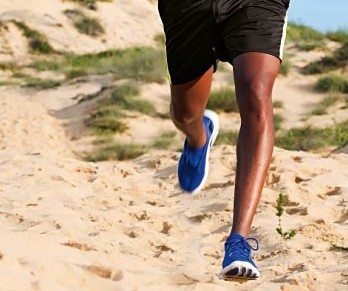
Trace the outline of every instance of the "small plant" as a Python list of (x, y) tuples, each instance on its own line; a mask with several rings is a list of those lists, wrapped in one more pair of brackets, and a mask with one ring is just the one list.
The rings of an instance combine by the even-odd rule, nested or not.
[(165, 43), (165, 35), (162, 33), (158, 33), (160, 34), (156, 34), (153, 39), (154, 39), (154, 40), (159, 46), (163, 47)]
[(333, 95), (334, 96), (329, 96), (325, 97), (322, 101), (317, 104), (311, 112), (311, 114), (316, 115), (322, 115), (326, 114), (329, 107), (333, 105), (339, 100), (339, 96)]
[(307, 65), (302, 69), (302, 73), (307, 74), (305, 75), (313, 74), (326, 73), (340, 68), (344, 68), (348, 63), (348, 41), (347, 41), (338, 49), (330, 56), (326, 56), (321, 59), (317, 61), (312, 62)]
[(239, 131), (230, 130), (229, 131), (221, 130), (216, 140), (216, 144), (218, 145), (223, 144), (232, 145), (236, 145), (237, 143)]
[(324, 35), (318, 31), (308, 26), (294, 23), (290, 22), (287, 29), (287, 40), (296, 43), (297, 48), (301, 50), (307, 51), (323, 47), (326, 43), (326, 39)]
[(285, 59), (282, 63), (279, 71), (280, 75), (287, 76), (289, 73), (292, 66), (290, 61), (287, 59)]
[(97, 9), (97, 3), (98, 1), (101, 2), (112, 2), (113, 0), (69, 0), (67, 1), (75, 2), (79, 4), (88, 8), (88, 9), (95, 10)]
[(344, 42), (348, 42), (348, 29), (339, 29), (339, 30), (327, 32), (326, 35), (327, 38), (333, 41), (344, 43)]
[(99, 135), (117, 133), (121, 133), (127, 130), (128, 126), (122, 120), (125, 116), (124, 110), (137, 111), (144, 114), (154, 114), (155, 110), (152, 104), (145, 100), (136, 99), (135, 97), (139, 92), (138, 88), (132, 83), (126, 83), (117, 87), (111, 91), (109, 96), (99, 102), (96, 109), (85, 122), (87, 126), (94, 130)]
[(348, 142), (348, 120), (340, 123), (335, 123), (333, 126), (325, 128), (314, 128), (309, 126), (305, 127), (295, 128), (285, 131), (279, 133), (276, 138), (276, 146), (290, 150), (300, 150), (307, 151), (319, 149), (332, 146), (340, 147), (345, 146)]
[(273, 102), (273, 107), (276, 108), (283, 108), (283, 102), (278, 100)]
[(207, 107), (213, 110), (227, 112), (238, 112), (238, 107), (236, 99), (235, 93), (231, 88), (227, 87), (223, 87), (213, 92), (212, 92), (209, 98), (208, 104)]
[(276, 229), (277, 233), (285, 240), (293, 238), (296, 234), (296, 230), (294, 230), (284, 231), (282, 227), (282, 222), (281, 218), (284, 212), (284, 207), (286, 203), (286, 197), (281, 193), (280, 192), (277, 200), (276, 211), (277, 211), (276, 214), (278, 217), (278, 226)]
[(86, 16), (84, 13), (79, 10), (72, 9), (68, 9), (64, 11), (65, 15), (72, 20), (75, 27), (80, 33), (92, 36), (98, 36), (104, 33), (105, 32), (103, 27), (97, 19)]
[(91, 153), (87, 154), (84, 158), (86, 160), (95, 162), (99, 161), (116, 160), (124, 160), (133, 159), (145, 153), (147, 149), (144, 145), (132, 143), (119, 143), (114, 142), (107, 144), (97, 148), (96, 150)]
[(56, 71), (65, 74), (66, 78), (71, 78), (83, 76), (91, 74), (96, 74), (101, 75), (110, 73), (117, 79), (132, 78), (136, 80), (140, 80), (146, 82), (156, 82), (163, 83), (166, 78), (166, 64), (163, 51), (150, 47), (132, 47), (121, 50), (111, 50), (93, 54), (75, 55), (77, 54), (65, 54), (54, 59), (38, 60), (33, 62), (28, 66), (40, 71)]
[(317, 82), (315, 86), (315, 89), (319, 92), (335, 92), (348, 93), (348, 78), (342, 75), (333, 74), (331, 75), (325, 76), (320, 78)]
[(29, 27), (23, 22), (15, 20), (13, 20), (13, 23), (23, 32), (24, 36), (28, 39), (29, 43), (29, 47), (32, 53), (41, 53), (46, 54), (55, 52), (54, 51), (54, 50), (48, 42), (47, 38), (44, 35), (37, 31), (32, 29)]
[(281, 125), (283, 121), (283, 117), (279, 114), (274, 114), (273, 118), (274, 130), (277, 131), (281, 128)]
[(173, 139), (176, 135), (176, 132), (174, 131), (168, 131), (163, 133), (152, 143), (151, 147), (158, 149), (168, 149), (172, 143)]

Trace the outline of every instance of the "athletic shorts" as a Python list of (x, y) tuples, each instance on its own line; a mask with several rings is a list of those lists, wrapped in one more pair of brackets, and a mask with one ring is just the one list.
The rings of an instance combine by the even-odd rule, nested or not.
[(174, 85), (186, 83), (200, 76), (212, 66), (216, 72), (218, 60), (233, 63), (234, 58), (241, 54), (249, 52), (260, 52), (272, 55), (282, 60), (284, 42), (286, 31), (286, 16), (290, 0), (158, 0), (158, 8), (164, 29), (166, 44), (166, 54), (170, 83)]

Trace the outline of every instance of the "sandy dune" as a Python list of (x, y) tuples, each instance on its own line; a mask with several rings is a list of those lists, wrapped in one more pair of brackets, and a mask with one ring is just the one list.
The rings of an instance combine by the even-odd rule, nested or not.
[[(266, 185), (255, 218), (251, 235), (259, 239), (261, 249), (254, 254), (263, 276), (258, 280), (244, 283), (226, 282), (218, 279), (223, 253), (223, 242), (230, 231), (236, 158), (233, 146), (219, 146), (213, 149), (211, 171), (207, 185), (200, 194), (192, 197), (181, 192), (177, 186), (176, 169), (179, 153), (174, 151), (152, 151), (132, 161), (91, 163), (83, 161), (76, 156), (82, 151), (91, 149), (93, 137), (84, 134), (83, 121), (95, 101), (78, 103), (81, 97), (100, 92), (108, 76), (90, 76), (86, 82), (67, 82), (55, 89), (38, 91), (8, 86), (0, 87), (0, 291), (19, 290), (111, 290), (208, 290), (346, 290), (348, 282), (348, 167), (348, 148), (326, 155), (275, 149)], [(136, 45), (154, 45), (153, 37), (161, 32), (161, 25), (152, 0), (116, 0), (111, 3), (98, 3), (98, 11), (91, 11), (69, 1), (50, 0), (0, 1), (0, 50), (0, 62), (27, 63), (32, 56), (28, 53), (28, 42), (11, 20), (20, 20), (47, 36), (49, 42), (56, 50), (79, 53), (93, 52)], [(283, 108), (277, 109), (284, 117), (284, 129), (306, 124), (324, 126), (346, 118), (348, 109), (331, 108), (324, 116), (313, 116), (304, 122), (303, 117), (326, 95), (313, 92), (314, 77), (298, 75), (297, 69), (322, 56), (322, 52), (296, 54), (293, 60), (295, 67), (289, 76), (278, 79), (274, 91), (274, 99), (283, 102)], [(138, 115), (128, 121), (131, 129), (121, 136), (123, 140), (148, 143), (162, 131), (175, 129), (169, 119), (160, 121), (144, 115)], [(64, 9), (80, 9), (87, 15), (99, 19), (105, 29), (105, 36), (89, 37), (78, 33), (64, 13)], [(142, 84), (139, 97), (152, 102), (159, 113), (167, 113), (169, 101), (168, 84)], [(285, 241), (275, 232), (278, 225), (275, 207), (276, 199), (281, 191), (288, 199), (283, 218), (283, 229), (296, 229), (297, 233), (293, 240)], [(232, 70), (228, 69), (214, 74), (214, 88), (232, 84)], [(222, 129), (238, 129), (240, 121), (237, 113), (221, 114)], [(2, 70), (0, 78), (6, 80), (10, 73)], [(144, 125), (152, 128), (144, 135)]]
[[(33, 97), (16, 96), (13, 90), (3, 89), (1, 93), (0, 152), (0, 254), (0, 274), (1, 290), (232, 290), (344, 290), (348, 282), (347, 245), (348, 154), (333, 154), (328, 157), (302, 152), (293, 152), (276, 148), (268, 179), (254, 223), (252, 234), (260, 239), (262, 249), (254, 254), (263, 274), (260, 280), (243, 284), (222, 281), (217, 278), (220, 267), (224, 239), (229, 231), (232, 212), (233, 186), (235, 171), (235, 148), (228, 146), (215, 147), (212, 156), (212, 171), (207, 185), (202, 193), (194, 197), (183, 194), (178, 190), (175, 170), (179, 153), (166, 151), (155, 151), (129, 162), (87, 163), (74, 158), (60, 121), (49, 115), (46, 104)], [(275, 231), (277, 225), (274, 204), (280, 191), (289, 196), (289, 201), (283, 221), (283, 229), (296, 228), (298, 233), (293, 240), (284, 242)]]

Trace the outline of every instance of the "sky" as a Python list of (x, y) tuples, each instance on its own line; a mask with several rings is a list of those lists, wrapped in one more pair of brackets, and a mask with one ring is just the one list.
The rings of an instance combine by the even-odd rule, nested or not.
[(319, 30), (323, 31), (334, 30), (343, 28), (348, 30), (348, 0), (290, 0), (290, 9), (288, 15), (290, 21), (294, 21), (303, 24), (309, 25)]

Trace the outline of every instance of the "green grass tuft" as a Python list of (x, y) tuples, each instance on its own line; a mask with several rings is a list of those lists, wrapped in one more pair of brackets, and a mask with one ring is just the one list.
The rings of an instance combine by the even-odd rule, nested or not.
[(34, 62), (29, 66), (40, 71), (48, 70), (63, 73), (69, 78), (94, 74), (101, 75), (111, 73), (117, 79), (132, 78), (147, 82), (156, 82), (163, 83), (166, 79), (166, 65), (162, 50), (149, 47), (134, 47), (121, 50), (112, 50), (94, 54), (74, 55), (76, 54), (67, 54), (62, 57), (58, 57), (54, 60), (50, 59), (44, 60), (39, 60)]
[(139, 94), (139, 90), (134, 84), (130, 83), (125, 83), (127, 84), (122, 85), (114, 90), (109, 98), (102, 102), (105, 104), (117, 106), (121, 109), (135, 111), (137, 111), (141, 113), (150, 115), (155, 113), (155, 109), (153, 105), (149, 102), (145, 100), (135, 99), (133, 97)]
[(319, 92), (335, 92), (348, 93), (348, 78), (343, 75), (339, 75), (334, 74), (326, 76), (320, 78), (317, 82), (315, 86), (315, 89)]
[(97, 8), (97, 2), (111, 2), (114, 0), (69, 0), (67, 1), (75, 2), (79, 4), (92, 10), (96, 10)]
[(283, 60), (280, 68), (279, 73), (284, 76), (287, 76), (289, 73), (292, 66), (291, 62), (287, 59)]
[(64, 11), (65, 15), (71, 19), (72, 20), (75, 27), (80, 33), (92, 36), (98, 36), (104, 33), (105, 32), (103, 27), (97, 19), (86, 16), (84, 13), (79, 10), (72, 10), (68, 9)]
[(305, 66), (302, 70), (303, 73), (307, 75), (312, 74), (316, 74), (329, 72), (340, 68), (344, 68), (348, 63), (348, 42), (346, 42), (330, 56), (326, 56), (321, 59), (317, 61), (312, 62)]
[(39, 89), (50, 89), (55, 88), (61, 85), (61, 82), (56, 80), (44, 79), (37, 78), (31, 77), (25, 77), (24, 79), (25, 83), (23, 86), (23, 87)]
[(124, 110), (137, 111), (146, 114), (154, 114), (155, 110), (152, 104), (147, 101), (136, 99), (135, 96), (139, 94), (138, 88), (132, 83), (125, 83), (116, 88), (111, 92), (109, 97), (100, 101), (97, 108), (89, 117), (86, 121), (86, 125), (95, 131), (99, 135), (106, 135), (114, 133), (121, 133), (128, 129), (128, 127), (121, 119), (125, 117)]
[(112, 106), (103, 106), (98, 109), (90, 115), (90, 116), (86, 121), (86, 125), (95, 131), (99, 135), (107, 135), (113, 133), (121, 133), (128, 129), (128, 126), (121, 120), (124, 116), (119, 107), (110, 105)]
[(47, 54), (52, 53), (55, 51), (54, 50), (48, 42), (47, 38), (44, 35), (37, 31), (32, 29), (29, 27), (23, 22), (15, 20), (13, 20), (13, 23), (23, 32), (24, 36), (28, 39), (30, 51), (33, 53), (38, 53)]
[(303, 127), (291, 129), (287, 131), (281, 133), (277, 136), (276, 141), (276, 146), (284, 148), (290, 150), (300, 150), (307, 151), (314, 150), (331, 146), (342, 147), (348, 143), (348, 120), (344, 122), (338, 123), (330, 127), (324, 128)]
[(279, 114), (278, 113), (273, 115), (274, 130), (277, 131), (281, 128), (281, 125), (283, 121), (283, 117)]
[(154, 36), (154, 41), (161, 47), (163, 47), (165, 44), (165, 35), (162, 33), (160, 33)]
[(0, 63), (0, 70), (6, 71), (10, 71), (13, 72), (17, 70), (17, 65), (13, 62), (2, 62), (4, 63)]
[(283, 102), (278, 100), (273, 102), (273, 107), (276, 108), (283, 108)]
[(317, 104), (316, 105), (310, 113), (310, 114), (315, 115), (322, 115), (326, 114), (329, 107), (333, 105), (339, 100), (339, 96), (338, 96), (332, 95), (334, 96), (329, 96), (325, 97), (322, 101)]
[(333, 41), (339, 42), (343, 43), (348, 42), (348, 29), (339, 29), (339, 30), (327, 32), (326, 35), (327, 38)]
[(216, 140), (216, 145), (222, 145), (220, 144), (229, 145), (235, 145), (237, 144), (238, 136), (238, 131), (232, 130), (220, 130)]
[(235, 93), (231, 88), (227, 87), (223, 87), (213, 92), (210, 95), (209, 100), (207, 106), (210, 109), (215, 110), (219, 112), (238, 112), (238, 107), (236, 99)]
[(325, 45), (326, 41), (326, 39), (325, 35), (314, 29), (308, 26), (291, 22), (290, 22), (287, 29), (287, 39), (288, 41), (296, 43), (297, 48), (301, 50), (307, 51), (319, 48), (321, 48)]
[(88, 161), (99, 162), (97, 161), (120, 160), (126, 160), (133, 159), (145, 153), (146, 152), (146, 148), (144, 145), (132, 143), (127, 143), (123, 144), (114, 142), (97, 148), (96, 150), (84, 156), (84, 159)]
[(176, 135), (176, 132), (174, 131), (168, 131), (163, 133), (158, 137), (158, 138), (154, 140), (151, 146), (152, 147), (158, 149), (167, 149), (171, 146), (173, 139)]

